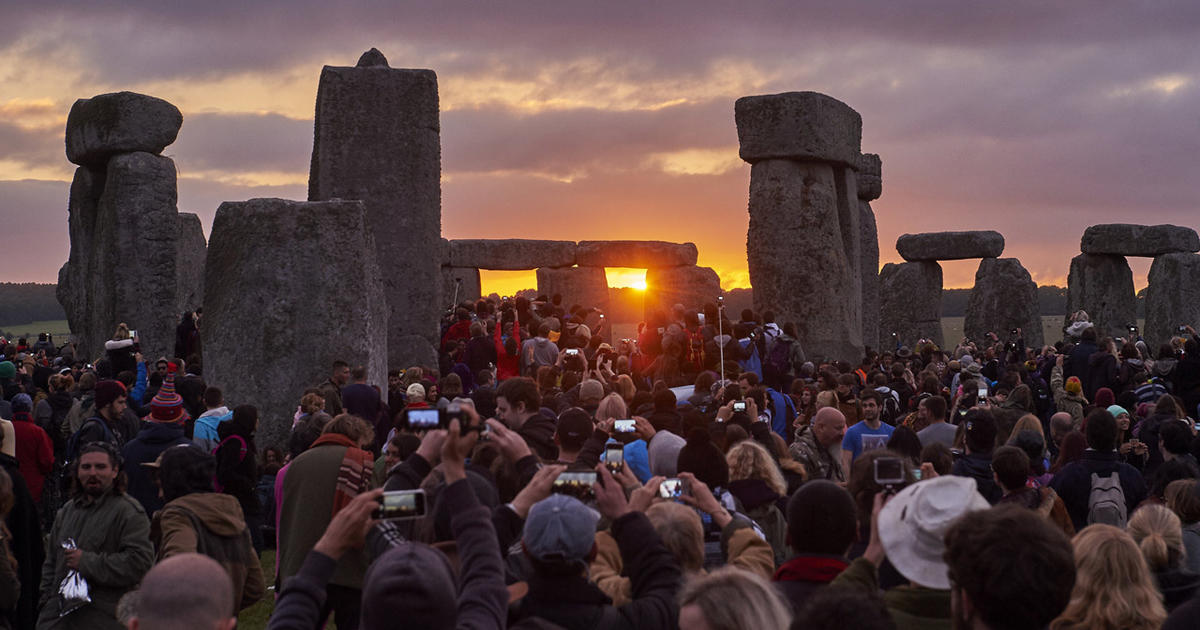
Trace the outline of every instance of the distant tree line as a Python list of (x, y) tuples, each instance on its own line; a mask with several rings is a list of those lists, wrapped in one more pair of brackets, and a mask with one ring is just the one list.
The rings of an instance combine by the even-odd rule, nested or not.
[(65, 312), (57, 300), (55, 284), (19, 283), (0, 283), (0, 324), (7, 326), (15, 326), (38, 321), (67, 319)]

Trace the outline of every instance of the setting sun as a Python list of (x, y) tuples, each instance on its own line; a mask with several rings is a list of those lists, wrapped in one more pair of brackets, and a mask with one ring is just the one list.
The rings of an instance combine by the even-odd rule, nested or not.
[(646, 270), (639, 268), (606, 268), (606, 275), (608, 286), (612, 288), (629, 287), (643, 292), (646, 288)]

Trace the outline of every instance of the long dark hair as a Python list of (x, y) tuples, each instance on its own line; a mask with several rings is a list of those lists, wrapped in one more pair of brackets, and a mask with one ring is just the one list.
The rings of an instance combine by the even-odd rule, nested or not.
[(218, 423), (218, 437), (222, 441), (233, 435), (238, 435), (244, 440), (250, 453), (256, 453), (254, 438), (259, 417), (259, 413), (256, 407), (252, 405), (241, 405), (234, 408), (232, 417), (229, 421)]
[(81, 498), (86, 492), (83, 486), (79, 483), (78, 476), (79, 465), (83, 455), (91, 453), (100, 452), (107, 454), (112, 467), (118, 471), (111, 490), (114, 495), (124, 495), (128, 482), (123, 463), (123, 459), (116, 447), (106, 442), (90, 442), (81, 448), (79, 454), (70, 464), (71, 498)]

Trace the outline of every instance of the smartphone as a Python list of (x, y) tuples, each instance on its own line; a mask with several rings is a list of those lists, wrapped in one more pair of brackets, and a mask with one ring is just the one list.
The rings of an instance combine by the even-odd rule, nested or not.
[(632, 419), (622, 419), (620, 420), (616, 420), (614, 424), (614, 431), (621, 433), (633, 433), (636, 428), (636, 422)]
[(889, 457), (882, 457), (874, 460), (874, 481), (881, 486), (888, 486), (900, 484), (905, 481), (904, 468), (903, 460), (899, 458)]
[(411, 430), (417, 431), (437, 429), (441, 426), (441, 414), (438, 409), (428, 408), (430, 409), (411, 409), (407, 410), (408, 423)]
[(565, 356), (569, 356), (571, 357), (578, 356), (579, 354), (579, 350), (577, 349), (567, 349), (565, 352)]
[(988, 396), (989, 391), (987, 386), (980, 386), (978, 389), (977, 395), (979, 402), (983, 402)]
[(769, 416), (765, 414), (759, 414), (756, 421), (760, 422), (769, 423), (770, 421), (770, 416)]
[(138, 338), (138, 334), (137, 330), (130, 330), (130, 332), (131, 338), (136, 339)]
[(736, 401), (733, 403), (732, 410), (735, 412), (745, 412), (747, 409), (747, 405), (745, 401)]
[(382, 497), (381, 505), (373, 512), (372, 517), (376, 519), (387, 520), (399, 520), (419, 518), (426, 515), (426, 503), (424, 489), (385, 492)]
[(610, 445), (606, 448), (605, 455), (605, 465), (614, 474), (621, 472), (624, 467), (624, 450), (622, 445)]
[(922, 477), (922, 472), (920, 468), (912, 468), (911, 471), (912, 475), (915, 480), (920, 481)]
[(674, 499), (678, 498), (684, 494), (685, 486), (684, 480), (679, 478), (669, 478), (660, 483), (659, 489), (659, 493), (662, 498), (669, 499)]
[(581, 500), (586, 500), (594, 498), (594, 486), (596, 482), (596, 471), (580, 471), (576, 472), (562, 472), (553, 483), (551, 489), (552, 493), (566, 494)]

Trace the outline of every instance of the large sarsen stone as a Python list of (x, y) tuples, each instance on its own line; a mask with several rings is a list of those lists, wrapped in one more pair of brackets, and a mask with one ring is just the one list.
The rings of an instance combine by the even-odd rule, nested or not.
[(832, 97), (815, 92), (788, 92), (778, 94), (741, 97), (735, 103), (735, 117), (740, 148), (738, 153), (742, 159), (753, 164), (761, 160), (782, 158), (803, 161), (816, 161), (838, 163), (856, 170), (861, 150), (862, 117), (846, 104)]
[(445, 262), (448, 266), (495, 270), (532, 270), (541, 267), (570, 267), (576, 263), (576, 243), (571, 241), (536, 240), (532, 239), (457, 239), (448, 241), (449, 257)]
[(192, 213), (179, 213), (179, 233), (177, 243), (176, 271), (177, 275), (177, 298), (176, 315), (180, 315), (185, 311), (193, 311), (202, 306), (206, 252), (206, 243), (199, 217)]
[(897, 252), (907, 261), (928, 261), (999, 257), (1004, 251), (1004, 238), (1000, 233), (993, 231), (961, 231), (912, 234), (905, 234), (899, 237), (896, 244)]
[(964, 336), (981, 341), (988, 332), (993, 332), (1001, 339), (1009, 338), (1013, 329), (1020, 328), (1027, 347), (1041, 348), (1043, 341), (1037, 286), (1026, 269), (1014, 258), (986, 258), (981, 261), (975, 276), (975, 283), (969, 296), (964, 325)]
[(222, 388), (229, 405), (255, 404), (260, 412), (262, 444), (285, 444), (296, 406), (304, 390), (327, 378), (332, 362), (339, 359), (368, 368), (368, 382), (387, 392), (387, 310), (380, 271), (363, 204), (358, 201), (299, 202), (278, 199), (254, 199), (243, 202), (225, 202), (218, 208), (210, 237), (206, 269), (203, 336), (205, 381)]
[(942, 301), (942, 270), (938, 262), (887, 263), (879, 273), (880, 309), (880, 350), (894, 351), (900, 344), (913, 348), (920, 339), (930, 339), (940, 347), (944, 345), (941, 323)]
[(678, 267), (652, 267), (647, 270), (645, 279), (644, 308), (646, 322), (657, 321), (651, 316), (657, 311), (669, 315), (675, 304), (682, 304), (686, 309), (702, 312), (705, 304), (716, 304), (717, 298), (721, 293), (720, 278), (712, 268), (692, 266), (680, 266)]
[(68, 160), (79, 165), (102, 167), (111, 156), (121, 153), (146, 152), (156, 154), (175, 141), (182, 122), (182, 114), (173, 104), (155, 97), (126, 91), (99, 95), (88, 99), (79, 99), (73, 105), (68, 115), (66, 130), (66, 152)]
[(1156, 348), (1178, 334), (1178, 326), (1188, 325), (1200, 331), (1200, 255), (1189, 253), (1173, 253), (1157, 256), (1151, 266), (1146, 293), (1146, 318), (1144, 335), (1151, 348)]
[(674, 243), (659, 241), (580, 241), (578, 245), (576, 263), (581, 266), (642, 268), (685, 266), (692, 266), (696, 264), (698, 256), (697, 247), (692, 243)]
[(1136, 324), (1136, 300), (1132, 272), (1124, 256), (1092, 254), (1076, 255), (1071, 261), (1068, 278), (1067, 309), (1064, 319), (1064, 328), (1070, 324), (1071, 315), (1080, 310), (1086, 311), (1099, 336), (1128, 336), (1127, 326)]
[(1146, 257), (1153, 257), (1161, 254), (1195, 252), (1200, 251), (1200, 236), (1192, 228), (1170, 225), (1101, 224), (1088, 227), (1081, 239), (1081, 252), (1091, 254), (1103, 254)]
[(537, 290), (539, 294), (552, 297), (556, 294), (561, 295), (564, 308), (577, 304), (586, 307), (594, 307), (606, 312), (609, 310), (609, 293), (605, 269), (598, 267), (568, 267), (564, 268), (540, 268), (536, 270)]

